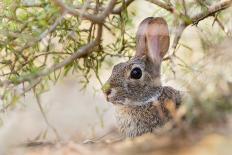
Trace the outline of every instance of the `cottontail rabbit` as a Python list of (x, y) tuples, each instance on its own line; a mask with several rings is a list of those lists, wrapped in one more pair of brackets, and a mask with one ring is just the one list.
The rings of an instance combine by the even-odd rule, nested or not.
[(106, 83), (103, 87), (104, 92), (108, 101), (114, 103), (116, 110), (116, 118), (120, 129), (122, 133), (129, 137), (138, 136), (148, 132), (152, 132), (155, 127), (161, 126), (168, 121), (171, 116), (170, 111), (166, 108), (165, 103), (166, 101), (171, 100), (171, 104), (176, 108), (180, 105), (181, 99), (180, 92), (170, 87), (165, 87), (161, 86), (160, 75), (160, 68), (162, 59), (168, 50), (169, 46), (169, 33), (166, 21), (163, 18), (157, 17), (158, 18), (148, 17), (141, 22), (138, 29), (136, 37), (136, 53), (133, 58), (126, 62), (117, 64), (113, 69), (112, 74)]

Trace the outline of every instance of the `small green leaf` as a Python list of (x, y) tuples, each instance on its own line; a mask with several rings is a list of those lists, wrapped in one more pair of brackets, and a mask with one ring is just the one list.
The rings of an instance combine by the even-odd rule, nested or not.
[(109, 91), (110, 87), (111, 87), (109, 83), (105, 83), (102, 88), (102, 91), (105, 92)]

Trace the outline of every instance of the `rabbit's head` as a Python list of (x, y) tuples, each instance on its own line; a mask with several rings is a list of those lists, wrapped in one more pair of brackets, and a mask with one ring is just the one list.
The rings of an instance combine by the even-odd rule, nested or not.
[(123, 63), (120, 63), (114, 66), (111, 76), (103, 87), (103, 90), (106, 95), (108, 101), (115, 104), (130, 105), (138, 106), (146, 104), (159, 94), (159, 89), (161, 85), (160, 78), (160, 68), (162, 59), (168, 50), (169, 46), (169, 33), (167, 24), (164, 19), (159, 17), (155, 18), (151, 17), (148, 17), (141, 22), (138, 29), (136, 36), (136, 52), (134, 57), (128, 61)]

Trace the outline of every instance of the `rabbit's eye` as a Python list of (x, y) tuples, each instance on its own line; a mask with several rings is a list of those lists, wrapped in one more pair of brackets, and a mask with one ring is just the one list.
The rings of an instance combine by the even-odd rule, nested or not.
[(142, 70), (139, 68), (137, 67), (133, 69), (130, 74), (130, 77), (134, 79), (140, 79), (142, 75)]

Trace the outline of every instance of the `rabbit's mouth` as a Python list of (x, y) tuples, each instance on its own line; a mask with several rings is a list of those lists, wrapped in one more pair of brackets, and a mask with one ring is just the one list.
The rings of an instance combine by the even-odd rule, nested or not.
[(111, 97), (107, 96), (106, 98), (108, 102), (112, 103), (113, 104), (122, 104), (120, 105), (124, 104), (124, 102), (120, 100), (114, 99), (114, 97)]
[(105, 93), (106, 98), (107, 102), (109, 102), (113, 104), (122, 104), (120, 105), (124, 104), (124, 100), (121, 98), (119, 98), (115, 89), (111, 89), (108, 93)]
[(120, 100), (115, 99), (113, 96), (108, 96), (110, 95), (106, 96), (107, 103), (108, 102), (109, 102), (113, 104), (121, 104), (121, 106), (124, 102)]
[(124, 102), (120, 101), (110, 101), (112, 104), (117, 105), (124, 105)]

